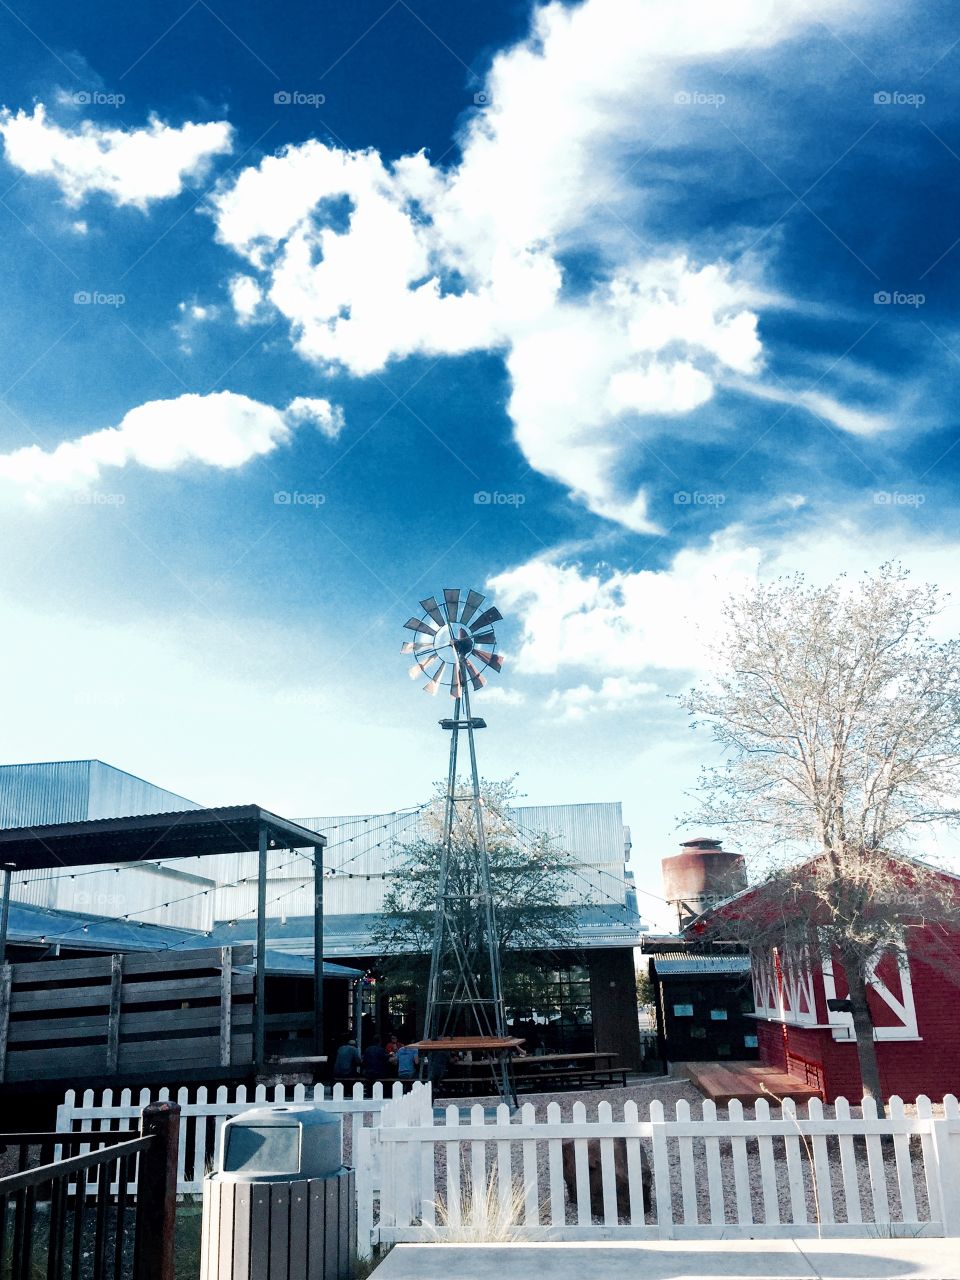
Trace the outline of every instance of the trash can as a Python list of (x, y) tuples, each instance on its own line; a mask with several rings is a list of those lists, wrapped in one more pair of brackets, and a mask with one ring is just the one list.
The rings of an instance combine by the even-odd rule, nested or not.
[(201, 1280), (351, 1280), (356, 1264), (356, 1204), (354, 1171), (341, 1163), (341, 1119), (310, 1105), (255, 1108), (228, 1119), (223, 1125), (216, 1170), (204, 1179), (201, 1257)]

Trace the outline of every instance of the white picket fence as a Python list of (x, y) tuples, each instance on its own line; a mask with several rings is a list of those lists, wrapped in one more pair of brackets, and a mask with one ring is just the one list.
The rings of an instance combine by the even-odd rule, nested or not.
[[(815, 1098), (801, 1115), (789, 1099), (773, 1115), (766, 1099), (757, 1099), (751, 1117), (734, 1101), (723, 1119), (709, 1100), (695, 1119), (688, 1102), (680, 1101), (669, 1119), (660, 1101), (651, 1102), (648, 1120), (640, 1121), (636, 1102), (626, 1101), (621, 1118), (614, 1119), (610, 1103), (599, 1103), (596, 1119), (588, 1120), (584, 1103), (574, 1103), (571, 1120), (563, 1120), (558, 1103), (548, 1105), (544, 1121), (528, 1103), (513, 1118), (505, 1105), (492, 1114), (475, 1105), (467, 1118), (451, 1105), (436, 1124), (432, 1108), (410, 1095), (385, 1105), (378, 1128), (359, 1131), (354, 1149), (358, 1192), (358, 1236), (363, 1257), (377, 1244), (462, 1238), (486, 1218), (493, 1238), (505, 1220), (516, 1238), (582, 1240), (601, 1238), (742, 1238), (792, 1236), (940, 1236), (960, 1234), (960, 1106), (951, 1094), (938, 1115), (924, 1096), (908, 1116), (901, 1099), (891, 1098), (888, 1117), (879, 1119), (873, 1101), (864, 1098), (859, 1116), (840, 1098), (830, 1118)], [(574, 1193), (568, 1201), (563, 1176), (563, 1145), (573, 1142)], [(642, 1189), (644, 1164), (652, 1175), (652, 1206), (645, 1213)], [(599, 1168), (590, 1181), (591, 1140), (599, 1140)], [(615, 1147), (620, 1142), (620, 1203)], [(374, 1215), (376, 1169), (379, 1173), (378, 1213)]]
[[(177, 1189), (179, 1194), (201, 1194), (204, 1174), (219, 1150), (221, 1132), (225, 1119), (256, 1106), (309, 1102), (343, 1118), (341, 1137), (343, 1159), (343, 1130), (350, 1125), (352, 1154), (357, 1150), (358, 1133), (367, 1125), (376, 1126), (387, 1101), (400, 1102), (404, 1085), (395, 1081), (390, 1096), (385, 1099), (383, 1085), (373, 1084), (371, 1097), (365, 1097), (363, 1084), (357, 1082), (348, 1096), (342, 1083), (334, 1084), (331, 1097), (326, 1098), (323, 1084), (308, 1086), (299, 1083), (291, 1088), (257, 1086), (249, 1096), (246, 1087), (238, 1086), (232, 1096), (225, 1085), (209, 1092), (203, 1085), (193, 1090), (179, 1088), (175, 1098), (181, 1109)], [(114, 1092), (108, 1088), (98, 1098), (93, 1090), (86, 1090), (78, 1103), (76, 1091), (68, 1091), (57, 1112), (56, 1131), (92, 1132), (137, 1126), (142, 1109), (152, 1101), (172, 1100), (170, 1090), (162, 1087), (155, 1095), (145, 1088), (135, 1095), (129, 1088), (122, 1091), (114, 1102)], [(416, 1083), (414, 1093), (429, 1092), (429, 1087)], [(81, 1153), (91, 1149), (84, 1143)], [(136, 1184), (130, 1183), (131, 1195)]]

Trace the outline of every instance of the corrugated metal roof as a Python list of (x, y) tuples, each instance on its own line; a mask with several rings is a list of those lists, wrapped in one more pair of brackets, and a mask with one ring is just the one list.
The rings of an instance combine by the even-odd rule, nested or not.
[[(87, 950), (99, 952), (155, 952), (199, 950), (226, 945), (238, 938), (220, 939), (194, 931), (120, 920), (116, 918), (47, 909), (11, 900), (9, 912), (8, 937), (9, 944), (54, 946), (58, 944), (69, 950)], [(266, 970), (271, 974), (313, 976), (312, 937), (309, 956), (277, 951), (269, 946), (266, 951)], [(334, 978), (354, 978), (363, 976), (361, 971), (324, 960), (324, 976)], [(237, 970), (253, 971), (253, 965), (236, 965)]]
[(653, 954), (650, 958), (654, 962), (657, 974), (662, 976), (688, 974), (745, 974), (750, 972), (751, 966), (750, 956), (686, 956), (668, 955), (660, 956)]
[[(637, 946), (644, 926), (638, 917), (624, 908), (603, 908), (587, 906), (577, 910), (577, 939), (573, 946), (579, 949)], [(341, 957), (374, 956), (382, 949), (372, 942), (375, 927), (383, 920), (377, 913), (324, 915), (324, 954)], [(313, 916), (291, 917), (281, 920), (269, 920), (267, 924), (269, 941), (272, 948), (287, 953), (304, 953), (312, 949)], [(248, 919), (231, 922), (220, 922), (214, 926), (211, 937), (215, 945), (226, 945), (230, 942), (251, 941), (256, 935), (256, 922)]]
[(8, 938), (10, 943), (36, 946), (60, 944), (71, 949), (105, 951), (162, 951), (186, 942), (195, 947), (212, 945), (202, 934), (161, 925), (125, 921), (118, 918), (58, 910), (11, 900), (9, 909)]

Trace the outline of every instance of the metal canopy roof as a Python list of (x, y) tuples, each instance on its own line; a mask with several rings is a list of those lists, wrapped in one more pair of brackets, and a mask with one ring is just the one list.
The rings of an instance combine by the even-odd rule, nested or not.
[(134, 862), (146, 860), (257, 851), (261, 827), (266, 829), (269, 846), (298, 848), (324, 846), (326, 837), (254, 805), (192, 810), (0, 830), (0, 863), (12, 863), (20, 870)]

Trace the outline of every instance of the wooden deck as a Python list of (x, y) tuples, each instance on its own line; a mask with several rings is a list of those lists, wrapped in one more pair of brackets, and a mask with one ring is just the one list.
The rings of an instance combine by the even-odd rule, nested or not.
[(754, 1064), (692, 1062), (677, 1064), (680, 1069), (706, 1097), (722, 1107), (728, 1106), (730, 1101), (735, 1099), (746, 1105), (752, 1105), (758, 1097), (782, 1099), (788, 1097), (799, 1103), (821, 1096), (819, 1089), (798, 1076), (770, 1067)]

